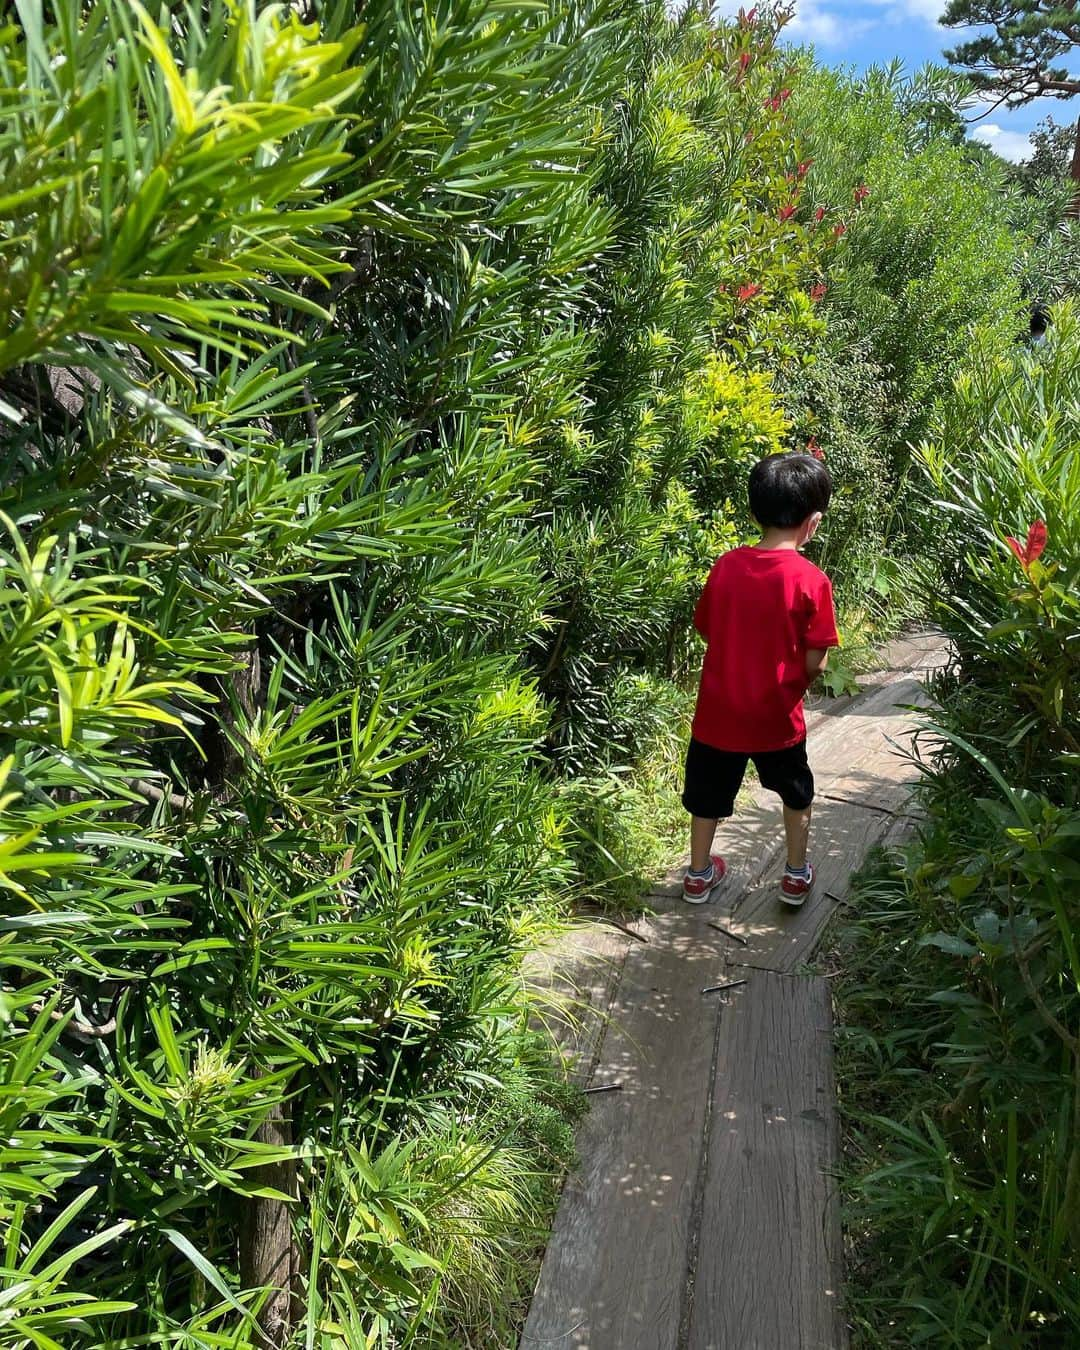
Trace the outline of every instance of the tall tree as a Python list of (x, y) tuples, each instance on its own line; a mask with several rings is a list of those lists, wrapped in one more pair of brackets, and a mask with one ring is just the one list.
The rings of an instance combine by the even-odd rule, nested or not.
[[(966, 67), (978, 89), (999, 95), (1000, 102), (1012, 107), (1022, 106), (1040, 97), (1071, 98), (1080, 92), (1080, 74), (1073, 74), (1061, 63), (1080, 42), (1080, 4), (1056, 4), (1051, 0), (950, 0), (941, 22), (946, 26), (955, 28), (981, 26), (989, 29), (945, 54), (952, 63)], [(1078, 186), (1072, 213), (1080, 211), (1080, 125), (1078, 121), (1070, 175)]]

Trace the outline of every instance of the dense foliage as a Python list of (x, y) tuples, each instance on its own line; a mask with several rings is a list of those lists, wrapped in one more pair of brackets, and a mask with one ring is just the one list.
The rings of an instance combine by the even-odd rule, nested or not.
[(814, 159), (813, 181), (824, 202), (846, 203), (842, 266), (834, 270), (823, 304), (828, 326), (813, 363), (800, 372), (787, 399), (791, 409), (803, 407), (853, 494), (840, 500), (842, 515), (829, 525), (852, 555), (840, 573), (855, 580), (855, 594), (872, 584), (896, 599), (901, 588), (887, 540), (906, 535), (908, 551), (917, 554), (928, 546), (918, 535), (908, 484), (912, 445), (924, 435), (935, 405), (970, 358), (973, 331), (985, 331), (996, 348), (1016, 337), (1023, 261), (1032, 241), (1013, 225), (1006, 188), (1007, 169), (972, 156), (958, 135), (955, 110), (964, 90), (948, 72), (927, 70), (908, 78), (897, 68), (872, 68), (862, 76), (815, 68), (796, 100), (796, 112)]
[(845, 1019), (843, 1068), (857, 1160), (851, 1193), (861, 1319), (867, 1345), (1072, 1346), (1080, 1329), (1080, 1292), (1075, 1261), (1080, 1231), (1080, 973), (1075, 934), (1075, 884), (1080, 875), (1080, 441), (1076, 382), (1080, 331), (1074, 311), (1057, 313), (1054, 340), (1035, 355), (982, 348), (920, 451), (927, 482), (927, 509), (942, 530), (943, 557), (928, 593), (931, 612), (954, 646), (954, 663), (935, 689), (940, 705), (924, 749), (929, 771), (921, 796), (929, 819), (899, 868), (869, 881), (862, 891), (863, 912), (846, 945), (855, 969), (840, 990)]
[(518, 961), (568, 894), (608, 858), (599, 779), (639, 756), (671, 717), (695, 590), (715, 551), (749, 525), (734, 497), (748, 459), (793, 442), (773, 385), (822, 327), (811, 295), (833, 242), (805, 208), (785, 60), (770, 24), (671, 21), (663, 7), (424, 1), (326, 4), (309, 23), (292, 6), (23, 0), (0, 35), (3, 123), (0, 547), (0, 880), (4, 886), (0, 1207), (4, 1230), (2, 1345), (153, 1344), (460, 1345), (475, 1332), (504, 1343), (515, 1262), (534, 1240), (537, 1204), (567, 1147), (563, 1097), (529, 1035)]

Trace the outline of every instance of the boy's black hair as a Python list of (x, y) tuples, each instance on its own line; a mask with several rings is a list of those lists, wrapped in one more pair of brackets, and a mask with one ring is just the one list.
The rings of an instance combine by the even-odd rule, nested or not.
[(824, 464), (809, 454), (791, 452), (770, 455), (756, 464), (749, 477), (749, 504), (753, 516), (763, 528), (793, 528), (800, 525), (812, 514), (826, 511), (832, 494), (832, 480)]

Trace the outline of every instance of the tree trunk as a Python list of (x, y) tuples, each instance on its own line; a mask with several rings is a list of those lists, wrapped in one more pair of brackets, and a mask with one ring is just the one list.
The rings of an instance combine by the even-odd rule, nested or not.
[[(283, 1201), (267, 1197), (251, 1197), (244, 1201), (240, 1237), (239, 1262), (242, 1283), (245, 1288), (269, 1287), (273, 1290), (259, 1316), (259, 1324), (270, 1346), (281, 1347), (287, 1341), (292, 1325), (292, 1303), (299, 1270), (299, 1255), (293, 1237), (289, 1205)], [(291, 1196), (296, 1196), (296, 1163), (291, 1160), (251, 1169), (250, 1175), (255, 1184), (273, 1188)], [(271, 1112), (254, 1136), (256, 1141), (276, 1147), (289, 1147), (292, 1143), (292, 1123), (280, 1103)]]
[[(261, 662), (257, 642), (253, 636), (253, 646), (243, 654), (243, 665), (228, 677), (228, 685), (241, 712), (249, 719), (253, 719), (261, 704)], [(243, 768), (244, 756), (225, 735), (223, 750), (224, 761), (223, 772), (225, 783), (239, 775)], [(222, 720), (230, 729), (235, 725), (231, 703), (227, 702), (222, 710)]]
[[(269, 1346), (278, 1347), (285, 1345), (293, 1325), (293, 1296), (299, 1272), (299, 1254), (293, 1236), (289, 1203), (266, 1196), (252, 1196), (243, 1200), (239, 1239), (239, 1267), (244, 1288), (268, 1287), (273, 1291), (262, 1308), (258, 1322)], [(261, 704), (261, 663), (255, 634), (251, 646), (245, 654), (243, 665), (228, 678), (230, 696), (222, 710), (222, 720), (230, 730), (235, 724), (235, 712), (252, 719)], [(250, 1174), (256, 1185), (271, 1188), (292, 1198), (297, 1195), (297, 1168), (294, 1160), (254, 1167)], [(274, 1147), (291, 1147), (293, 1139), (292, 1121), (280, 1103), (274, 1107), (253, 1138)], [(238, 777), (244, 768), (244, 753), (224, 736), (224, 792), (230, 780)]]
[(1073, 158), (1071, 165), (1070, 175), (1073, 183), (1073, 199), (1067, 215), (1074, 219), (1080, 219), (1080, 120), (1078, 118)]

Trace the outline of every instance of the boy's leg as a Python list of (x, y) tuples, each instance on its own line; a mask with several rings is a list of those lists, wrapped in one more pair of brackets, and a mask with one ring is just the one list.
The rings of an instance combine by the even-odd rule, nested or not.
[(814, 872), (807, 858), (807, 850), (814, 794), (814, 780), (806, 756), (806, 742), (778, 751), (768, 752), (753, 757), (763, 786), (780, 794), (784, 807), (783, 814), (787, 852), (787, 865), (781, 881), (782, 896), (788, 904), (801, 904), (814, 884)]
[(706, 902), (726, 871), (724, 860), (711, 852), (718, 821), (732, 814), (736, 796), (746, 768), (747, 756), (719, 750), (692, 739), (686, 755), (685, 783), (682, 801), (691, 818), (691, 867), (683, 882), (683, 899), (696, 904)]
[(715, 833), (719, 822), (718, 818), (709, 819), (697, 816), (691, 816), (691, 871), (703, 872), (709, 866)]
[(789, 869), (801, 871), (805, 867), (807, 856), (809, 835), (812, 813), (812, 806), (797, 809), (784, 804), (783, 815), (787, 849), (787, 864)]

